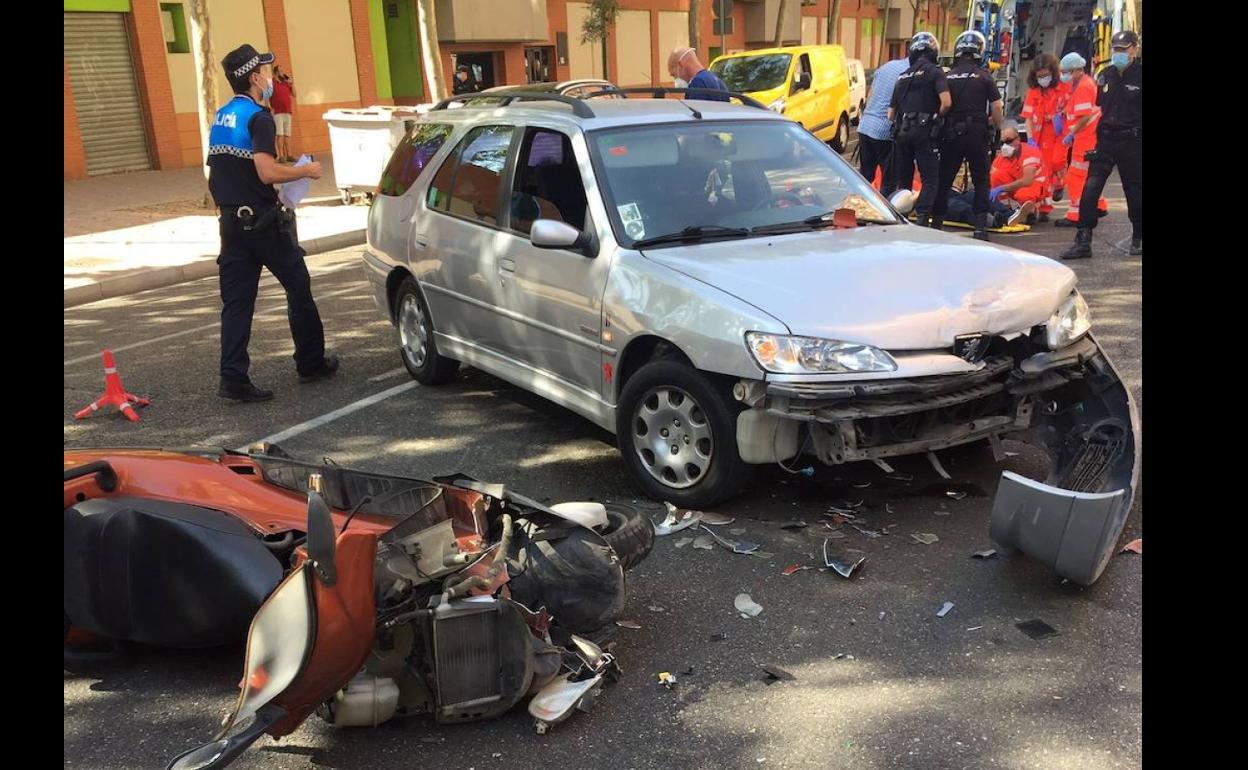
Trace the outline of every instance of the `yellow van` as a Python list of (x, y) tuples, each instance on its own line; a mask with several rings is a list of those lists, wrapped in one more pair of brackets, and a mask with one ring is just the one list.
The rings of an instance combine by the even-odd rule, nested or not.
[(795, 46), (754, 50), (717, 57), (709, 68), (722, 79), (730, 90), (746, 94), (772, 109), (800, 123), (817, 137), (829, 143), (839, 152), (843, 152), (849, 140), (850, 110), (850, 81), (846, 56), (840, 45), (820, 45), (816, 46)]

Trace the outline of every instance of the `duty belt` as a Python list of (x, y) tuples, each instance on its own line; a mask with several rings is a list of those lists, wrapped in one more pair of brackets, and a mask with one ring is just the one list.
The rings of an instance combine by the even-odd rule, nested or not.
[(263, 231), (279, 221), (290, 221), (293, 217), (293, 212), (280, 204), (271, 207), (257, 216), (253, 208), (247, 205), (235, 207), (222, 207), (221, 210), (224, 215), (231, 216), (239, 221), (244, 231)]

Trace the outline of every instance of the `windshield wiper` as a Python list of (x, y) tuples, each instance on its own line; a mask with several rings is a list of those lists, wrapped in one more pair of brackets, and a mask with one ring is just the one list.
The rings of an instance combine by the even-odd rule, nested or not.
[(751, 229), (739, 227), (728, 227), (717, 225), (688, 226), (678, 233), (671, 233), (638, 240), (633, 243), (632, 247), (638, 249), (668, 243), (687, 242), (691, 243), (702, 241), (709, 237), (721, 238), (744, 237), (751, 234)]
[[(799, 221), (782, 222), (754, 227), (751, 231), (753, 234), (776, 233), (806, 229), (815, 229), (832, 226), (834, 222), (834, 211), (830, 211), (823, 214), (811, 216)], [(856, 221), (860, 224), (897, 224), (897, 221), (859, 217)]]

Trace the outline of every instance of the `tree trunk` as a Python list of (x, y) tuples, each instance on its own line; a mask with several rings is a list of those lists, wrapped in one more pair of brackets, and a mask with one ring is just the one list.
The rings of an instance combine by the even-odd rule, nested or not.
[(790, 0), (779, 0), (779, 4), (774, 39), (774, 47), (780, 47), (784, 45), (783, 34), (783, 23), (788, 4)]
[[(688, 45), (697, 51), (697, 55), (700, 61), (703, 59), (699, 49), (700, 37), (700, 0), (689, 0), (688, 23)], [(659, 53), (663, 56), (667, 55), (663, 52)]]
[(886, 0), (885, 6), (882, 12), (882, 26), (880, 34), (880, 48), (877, 58), (876, 67), (880, 66), (886, 59), (887, 54), (886, 50), (887, 46), (886, 41), (887, 28), (889, 13), (891, 9), (891, 0)]
[(830, 8), (827, 21), (827, 28), (825, 38), (826, 44), (845, 44), (839, 38), (839, 18), (842, 4), (841, 0), (829, 0)]
[(438, 36), (435, 9), (435, 0), (418, 0), (417, 7), (424, 71), (430, 85), (434, 102), (439, 102), (448, 96), (438, 41)]
[[(191, 0), (187, 3), (189, 12), (191, 44), (198, 97), (197, 101), (202, 162), (202, 168), (206, 186), (209, 172), (206, 161), (211, 127), (217, 108), (217, 85), (218, 65), (211, 46), (206, 0)], [(210, 195), (205, 185), (203, 204), (206, 208), (213, 205)]]

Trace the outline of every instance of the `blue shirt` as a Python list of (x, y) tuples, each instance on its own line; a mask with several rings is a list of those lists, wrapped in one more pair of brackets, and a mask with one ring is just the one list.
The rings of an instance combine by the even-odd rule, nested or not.
[(886, 141), (890, 139), (892, 125), (887, 116), (897, 78), (910, 67), (908, 60), (904, 58), (889, 61), (882, 65), (875, 71), (870, 93), (858, 127), (858, 133), (877, 140)]
[[(689, 84), (688, 88), (704, 88), (727, 92), (727, 86), (716, 74), (707, 69), (703, 69), (693, 77)], [(692, 99), (723, 101), (729, 101), (729, 97), (725, 94), (721, 96), (717, 94), (695, 94), (688, 97)]]

